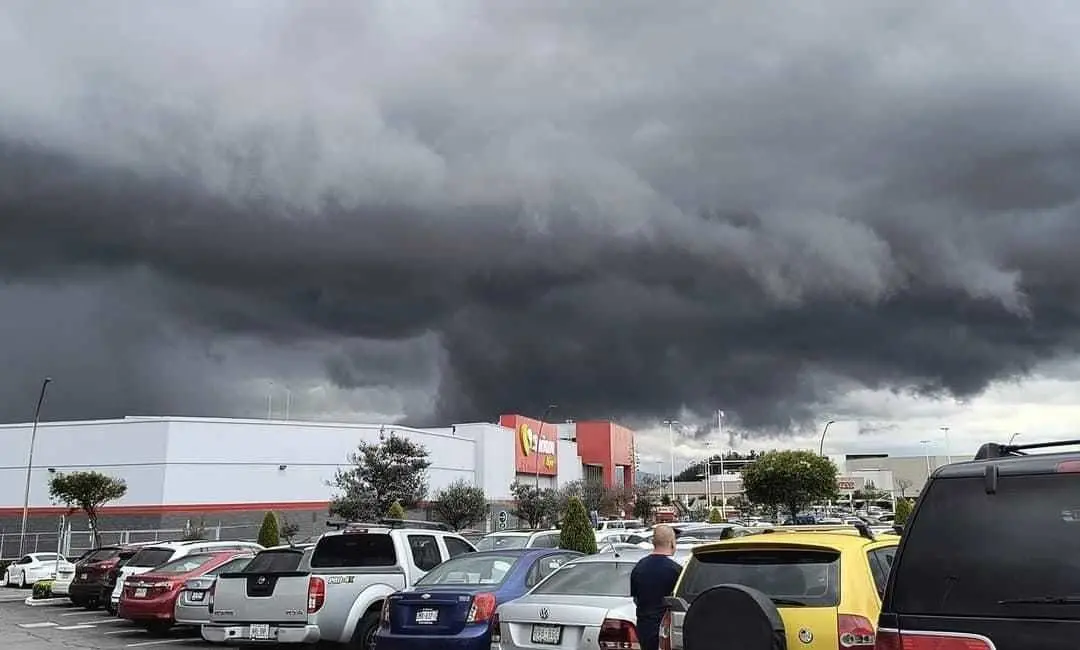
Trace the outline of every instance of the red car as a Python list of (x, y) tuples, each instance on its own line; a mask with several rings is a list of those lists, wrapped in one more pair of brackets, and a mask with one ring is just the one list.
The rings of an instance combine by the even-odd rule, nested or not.
[(252, 554), (234, 551), (190, 555), (156, 567), (147, 573), (126, 578), (119, 604), (118, 616), (141, 624), (152, 632), (164, 632), (175, 625), (174, 613), (176, 600), (186, 581), (212, 572), (220, 566), (239, 556)]

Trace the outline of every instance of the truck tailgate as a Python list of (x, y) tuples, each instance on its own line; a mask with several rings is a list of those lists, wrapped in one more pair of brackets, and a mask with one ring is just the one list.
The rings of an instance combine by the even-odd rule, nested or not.
[(309, 573), (300, 571), (249, 573), (244, 572), (220, 574), (216, 580), (210, 607), (211, 622), (215, 624), (256, 623), (305, 624), (307, 620)]

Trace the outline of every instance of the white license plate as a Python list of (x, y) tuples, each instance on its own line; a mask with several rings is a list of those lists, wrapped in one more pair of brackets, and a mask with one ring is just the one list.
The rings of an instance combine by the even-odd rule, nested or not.
[(249, 628), (249, 635), (251, 639), (262, 640), (269, 640), (271, 637), (269, 624), (252, 624)]
[(189, 592), (188, 596), (191, 601), (195, 602), (199, 602), (203, 601), (205, 596), (205, 592), (198, 591), (196, 592)]
[(147, 588), (136, 588), (134, 592), (134, 598), (145, 598), (147, 595)]
[(416, 612), (415, 621), (418, 624), (432, 624), (438, 621), (438, 609), (421, 609)]
[(532, 626), (531, 641), (534, 643), (550, 645), (558, 645), (561, 641), (561, 634), (562, 630), (561, 626), (536, 624)]

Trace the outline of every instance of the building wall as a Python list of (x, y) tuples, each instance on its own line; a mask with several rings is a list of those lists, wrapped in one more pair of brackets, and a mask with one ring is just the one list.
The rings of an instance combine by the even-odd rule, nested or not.
[(847, 459), (845, 465), (848, 472), (856, 472), (880, 470), (891, 472), (892, 478), (893, 490), (898, 497), (901, 492), (901, 484), (905, 485), (903, 491), (906, 496), (913, 497), (918, 495), (926, 481), (928, 474), (927, 466), (929, 461), (930, 472), (942, 465), (946, 464), (947, 459), (943, 456), (887, 456), (889, 457)]

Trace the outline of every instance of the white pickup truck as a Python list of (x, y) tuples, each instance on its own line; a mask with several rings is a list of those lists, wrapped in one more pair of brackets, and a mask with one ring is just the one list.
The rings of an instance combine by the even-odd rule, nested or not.
[(383, 602), (388, 595), (412, 585), (421, 577), (443, 561), (476, 550), (465, 538), (426, 522), (383, 520), (377, 523), (354, 523), (324, 534), (317, 541), (310, 556), (310, 567), (300, 566), (297, 571), (225, 573), (218, 576), (210, 596), (210, 622), (201, 627), (202, 638), (214, 643), (299, 643), (336, 642), (364, 650), (371, 650)]

